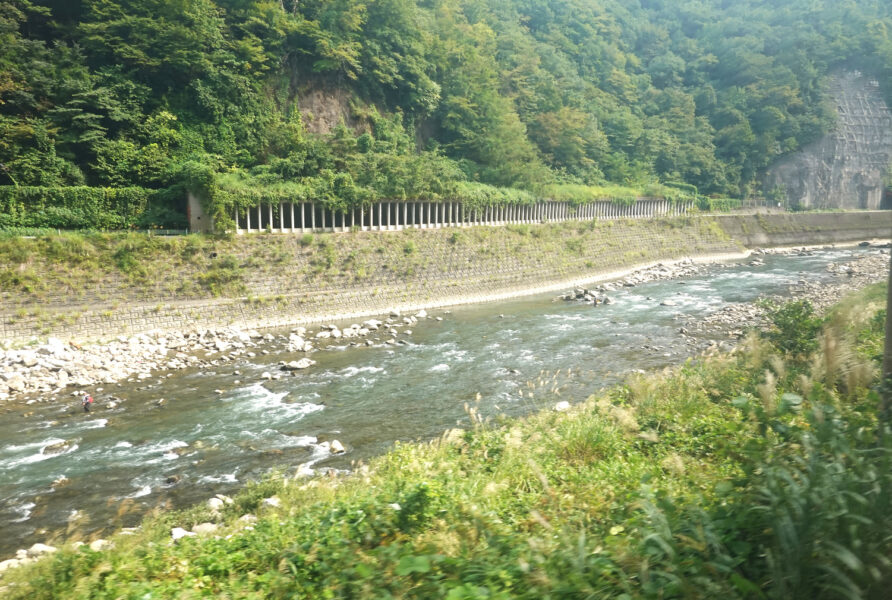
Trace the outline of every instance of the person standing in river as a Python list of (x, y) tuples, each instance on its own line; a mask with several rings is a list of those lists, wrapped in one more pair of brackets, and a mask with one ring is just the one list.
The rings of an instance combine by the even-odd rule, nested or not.
[(89, 412), (91, 406), (93, 402), (93, 398), (89, 394), (85, 393), (83, 397), (82, 402), (84, 412)]

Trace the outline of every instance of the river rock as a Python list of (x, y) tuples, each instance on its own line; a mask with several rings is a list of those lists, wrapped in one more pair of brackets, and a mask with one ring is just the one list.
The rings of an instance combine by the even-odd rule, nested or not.
[(662, 306), (668, 306), (670, 307), (675, 306), (678, 304), (676, 302), (672, 300), (667, 299), (660, 302), (661, 307)]
[(92, 541), (89, 545), (89, 547), (92, 551), (99, 552), (103, 550), (112, 548), (113, 546), (112, 542), (104, 539), (99, 539)]
[(220, 510), (224, 508), (225, 504), (224, 500), (216, 497), (208, 499), (207, 503), (212, 512), (216, 513), (220, 511)]
[(21, 392), (25, 390), (26, 384), (24, 378), (20, 375), (17, 374), (12, 376), (6, 380), (6, 386), (10, 391), (15, 392)]
[(271, 507), (275, 508), (281, 506), (281, 501), (278, 496), (273, 496), (264, 499), (261, 504), (264, 506)]
[(0, 563), (0, 574), (10, 569), (19, 567), (21, 565), (21, 561), (15, 558), (5, 560)]
[(171, 537), (174, 542), (185, 537), (192, 537), (197, 535), (194, 532), (186, 530), (180, 527), (176, 527), (171, 529)]
[(330, 452), (333, 454), (340, 454), (346, 452), (345, 448), (340, 441), (336, 440), (332, 440), (330, 444)]
[(197, 535), (209, 535), (217, 531), (218, 527), (215, 523), (206, 522), (205, 523), (201, 523), (193, 527), (193, 532)]
[(28, 557), (32, 558), (36, 558), (45, 554), (53, 553), (57, 551), (57, 548), (52, 546), (40, 543), (36, 543), (27, 550)]
[(301, 370), (308, 368), (316, 364), (316, 361), (308, 358), (303, 358), (297, 361), (293, 361), (286, 363), (281, 366), (282, 370), (290, 371)]
[(73, 442), (67, 440), (53, 444), (50, 444), (42, 448), (41, 453), (45, 455), (54, 455), (63, 453), (67, 451), (71, 448)]

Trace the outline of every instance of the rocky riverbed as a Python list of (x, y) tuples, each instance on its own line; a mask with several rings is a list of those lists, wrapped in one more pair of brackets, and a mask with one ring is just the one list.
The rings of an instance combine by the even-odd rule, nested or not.
[[(830, 283), (810, 281), (805, 275), (785, 293), (763, 297), (769, 303), (780, 303), (807, 298), (819, 313), (836, 303), (845, 295), (873, 283), (885, 280), (889, 275), (889, 244), (874, 246), (875, 252), (858, 256), (852, 260), (833, 263), (827, 266), (827, 271), (835, 275), (836, 282)], [(704, 318), (678, 315), (679, 333), (694, 350), (720, 349), (727, 350), (733, 346), (733, 341), (742, 337), (747, 329), (765, 327), (767, 310), (763, 302), (730, 303)], [(558, 296), (559, 300), (584, 303), (593, 306), (615, 303), (611, 293), (623, 288), (630, 288), (649, 281), (680, 279), (699, 275), (706, 271), (730, 266), (726, 263), (698, 264), (688, 259), (674, 264), (660, 264), (636, 271), (621, 279), (588, 288), (578, 287)], [(815, 251), (809, 248), (757, 249), (745, 263), (755, 271), (765, 266), (763, 256), (777, 254), (797, 256), (812, 256)], [(661, 299), (648, 297), (656, 305), (669, 307), (677, 306), (677, 301), (670, 297)], [(664, 348), (644, 346), (645, 350), (662, 351)], [(860, 247), (871, 247), (865, 241)]]
[[(133, 383), (155, 379), (158, 371), (170, 372), (191, 367), (216, 367), (244, 357), (252, 358), (258, 354), (285, 352), (307, 355), (321, 347), (332, 344), (347, 345), (401, 344), (420, 320), (430, 318), (442, 320), (442, 317), (431, 317), (423, 310), (404, 316), (397, 310), (380, 319), (371, 319), (342, 328), (330, 323), (313, 330), (297, 326), (287, 335), (232, 328), (198, 330), (190, 332), (147, 333), (128, 337), (122, 336), (103, 344), (80, 345), (75, 342), (52, 338), (40, 345), (17, 349), (0, 347), (0, 401), (23, 399), (29, 402), (53, 400), (64, 394), (77, 395), (87, 392), (114, 402), (113, 385), (125, 381)], [(268, 380), (295, 373), (312, 365), (312, 359), (304, 356), (280, 364), (279, 372), (266, 374)]]
[[(835, 275), (835, 283), (815, 283), (804, 276), (788, 289), (787, 293), (768, 296), (763, 299), (771, 303), (782, 303), (806, 298), (818, 312), (822, 312), (849, 293), (874, 283), (886, 280), (889, 276), (889, 248), (879, 248), (876, 253), (865, 254), (848, 261), (832, 263), (827, 266), (827, 271)], [(696, 344), (696, 338), (735, 339), (742, 337), (747, 329), (766, 327), (766, 307), (761, 302), (729, 304), (703, 319), (682, 318), (679, 333)], [(754, 255), (749, 263), (755, 270), (765, 265), (758, 255), (780, 252), (767, 250)], [(805, 249), (790, 251), (805, 256), (812, 251)]]

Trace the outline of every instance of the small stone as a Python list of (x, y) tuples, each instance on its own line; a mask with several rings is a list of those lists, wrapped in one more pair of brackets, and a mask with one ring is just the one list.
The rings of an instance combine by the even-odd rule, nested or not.
[(677, 305), (675, 301), (667, 299), (668, 300), (664, 300), (659, 304), (662, 306), (675, 306)]
[(554, 407), (554, 411), (560, 412), (565, 411), (569, 409), (571, 405), (568, 401), (561, 401), (557, 403), (556, 403)]

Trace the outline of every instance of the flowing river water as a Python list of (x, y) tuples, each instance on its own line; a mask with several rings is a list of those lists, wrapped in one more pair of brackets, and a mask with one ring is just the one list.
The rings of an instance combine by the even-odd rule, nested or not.
[[(267, 381), (262, 372), (278, 373), (277, 362), (300, 357), (279, 351), (241, 359), (218, 368), (160, 373), (146, 382), (121, 383), (96, 393), (95, 410), (85, 415), (77, 398), (53, 402), (7, 403), (0, 424), (0, 558), (65, 531), (74, 515), (80, 515), (77, 534), (86, 536), (136, 524), (143, 513), (158, 505), (183, 507), (221, 493), (227, 493), (275, 468), (292, 472), (302, 462), (317, 468), (348, 469), (351, 461), (381, 454), (397, 440), (429, 439), (468, 422), (466, 404), (476, 406), (483, 417), (520, 415), (552, 406), (560, 400), (577, 401), (635, 369), (652, 369), (680, 363), (699, 347), (680, 336), (679, 327), (685, 318), (701, 318), (731, 303), (750, 302), (763, 295), (782, 294), (799, 280), (831, 281), (828, 263), (846, 261), (868, 249), (819, 250), (809, 256), (767, 255), (763, 266), (750, 266), (745, 262), (710, 267), (695, 277), (651, 282), (609, 293), (615, 304), (595, 306), (554, 300), (554, 293), (507, 302), (460, 307), (436, 312), (443, 320), (423, 319), (399, 345), (332, 345), (312, 355), (318, 364), (295, 375)], [(329, 453), (328, 441), (339, 439), (348, 450), (338, 457)], [(103, 395), (113, 394), (121, 399), (112, 409)], [(664, 299), (672, 299), (676, 306), (660, 306)]]

